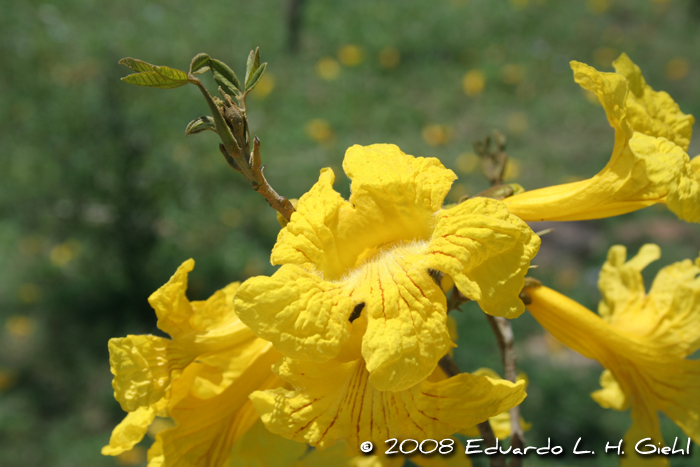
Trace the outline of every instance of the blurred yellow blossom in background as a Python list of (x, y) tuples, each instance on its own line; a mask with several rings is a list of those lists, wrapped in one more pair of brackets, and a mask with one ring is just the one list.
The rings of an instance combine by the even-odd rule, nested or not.
[(275, 78), (273, 74), (267, 71), (260, 79), (255, 87), (251, 92), (252, 96), (259, 99), (263, 99), (267, 97), (274, 89), (275, 85)]
[(486, 80), (484, 73), (481, 70), (475, 69), (466, 73), (464, 77), (462, 82), (464, 91), (468, 96), (474, 96), (479, 95), (483, 91), (485, 86)]
[(25, 338), (31, 336), (35, 332), (36, 326), (36, 321), (30, 317), (18, 315), (13, 315), (6, 320), (5, 327), (7, 332), (14, 337)]
[(425, 126), (422, 131), (422, 137), (427, 144), (431, 146), (437, 146), (445, 144), (450, 141), (455, 131), (450, 126), (437, 124), (431, 124)]
[(529, 0), (509, 0), (510, 5), (514, 8), (517, 9), (523, 9), (528, 6), (529, 2)]
[(525, 113), (519, 112), (513, 112), (508, 115), (506, 124), (507, 128), (510, 132), (518, 135), (524, 133), (528, 129), (529, 125), (528, 119)]
[(50, 253), (50, 260), (55, 266), (62, 267), (68, 264), (76, 257), (79, 252), (79, 248), (80, 246), (78, 242), (74, 240), (70, 240), (55, 246)]
[(516, 179), (520, 176), (521, 172), (522, 165), (520, 161), (511, 157), (509, 157), (506, 163), (503, 178), (504, 181), (511, 181)]
[(667, 78), (671, 80), (679, 80), (687, 76), (690, 68), (688, 61), (684, 58), (674, 58), (667, 63), (665, 67), (665, 73)]
[(506, 64), (501, 70), (501, 79), (504, 83), (513, 85), (519, 83), (524, 78), (525, 74), (525, 69), (523, 66), (516, 64)]
[(379, 55), (379, 60), (380, 64), (383, 68), (390, 69), (397, 67), (400, 62), (400, 52), (394, 47), (385, 47), (380, 50)]
[(337, 60), (331, 57), (324, 57), (319, 59), (315, 67), (316, 74), (323, 80), (330, 81), (334, 80), (338, 78), (340, 73), (340, 66)]
[(326, 120), (322, 119), (312, 119), (306, 124), (305, 128), (305, 132), (309, 138), (319, 143), (325, 143), (331, 141), (334, 137), (334, 133), (330, 125)]
[(344, 46), (339, 49), (338, 54), (338, 58), (340, 62), (345, 66), (350, 67), (354, 67), (360, 64), (364, 59), (364, 52), (359, 46), (350, 44)]
[(10, 370), (4, 370), (0, 369), (0, 392), (14, 385), (16, 380), (15, 373)]
[(459, 155), (457, 159), (455, 164), (458, 171), (465, 174), (471, 173), (479, 167), (479, 157), (472, 152), (467, 152)]
[(611, 5), (611, 0), (587, 0), (587, 8), (591, 13), (598, 14), (602, 14), (606, 12), (610, 9)]

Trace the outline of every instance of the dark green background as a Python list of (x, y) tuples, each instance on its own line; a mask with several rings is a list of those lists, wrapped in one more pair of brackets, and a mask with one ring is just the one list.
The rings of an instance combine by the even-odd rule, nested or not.
[[(252, 131), (261, 137), (268, 180), (283, 195), (297, 198), (311, 187), (321, 167), (333, 166), (338, 174), (337, 189), (348, 195), (348, 181), (339, 171), (345, 149), (352, 144), (395, 143), (411, 155), (436, 157), (453, 169), (458, 155), (471, 151), (471, 142), (497, 127), (509, 137), (508, 151), (521, 165), (520, 183), (529, 189), (595, 174), (612, 152), (613, 134), (600, 107), (591, 103), (573, 81), (567, 61), (576, 59), (606, 70), (617, 53), (625, 51), (640, 65), (651, 86), (670, 92), (685, 112), (700, 115), (700, 1), (610, 0), (608, 9), (595, 10), (607, 2), (471, 0), (305, 2), (298, 51), (292, 54), (287, 43), (287, 1), (107, 1), (73, 0), (43, 3), (3, 1), (0, 19), (0, 155), (0, 371), (10, 380), (0, 392), (0, 464), (6, 467), (116, 465), (98, 452), (123, 414), (113, 399), (106, 346), (108, 338), (155, 331), (155, 316), (145, 300), (188, 257), (198, 261), (191, 278), (190, 299), (201, 299), (230, 282), (273, 271), (268, 258), (278, 230), (274, 213), (221, 158), (214, 133), (184, 138), (185, 124), (208, 111), (194, 86), (167, 91), (132, 87), (118, 80), (129, 72), (116, 62), (125, 55), (186, 70), (192, 56), (203, 51), (230, 64), (240, 75), (249, 49), (259, 45), (275, 85), (268, 97), (249, 100)], [(531, 379), (523, 414), (533, 425), (528, 442), (540, 446), (549, 437), (568, 447), (580, 436), (596, 447), (621, 439), (629, 424), (629, 415), (601, 409), (587, 394), (596, 389), (600, 366), (553, 344), (527, 314), (514, 322), (520, 366)], [(557, 225), (557, 231), (544, 237), (536, 276), (594, 309), (598, 299), (597, 274), (609, 245), (624, 242), (632, 252), (649, 240), (663, 246), (663, 264), (698, 255), (700, 227), (680, 222), (661, 206), (613, 219)], [(496, 344), (479, 310), (468, 306), (457, 317), (461, 334), (456, 359), (464, 370), (499, 366)], [(315, 73), (316, 62), (350, 43), (362, 47), (365, 59), (356, 67), (341, 66), (337, 80), (325, 81)], [(617, 465), (614, 456), (590, 458), (528, 458), (525, 465)], [(462, 89), (462, 77), (471, 69), (482, 70), (487, 82), (482, 94), (469, 98)], [(451, 199), (486, 188), (483, 176), (458, 172), (460, 186)], [(334, 133), (329, 142), (315, 142), (304, 130), (312, 119), (325, 119)], [(421, 137), (424, 127), (445, 124), (453, 136), (444, 144), (432, 146)], [(385, 46), (398, 49), (401, 62), (394, 68), (382, 68), (377, 57)], [(688, 74), (676, 80), (666, 72), (667, 62), (679, 58), (689, 64)], [(505, 66), (518, 65), (526, 72), (518, 84), (502, 81)], [(697, 464), (696, 460), (673, 458), (673, 467)], [(664, 421), (669, 440), (680, 431)], [(26, 324), (27, 335), (17, 335), (17, 323)], [(700, 142), (691, 143), (691, 156), (700, 153)]]

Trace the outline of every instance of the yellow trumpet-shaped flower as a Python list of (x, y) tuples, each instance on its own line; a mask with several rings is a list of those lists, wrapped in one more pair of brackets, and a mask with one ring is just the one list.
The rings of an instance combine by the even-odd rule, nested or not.
[(528, 221), (554, 220), (559, 221), (602, 218), (623, 214), (658, 203), (664, 203), (681, 219), (692, 222), (700, 222), (700, 159), (696, 157), (692, 162), (686, 153), (692, 134), (693, 116), (683, 114), (670, 96), (664, 92), (657, 92), (647, 85), (638, 67), (624, 53), (614, 63), (617, 73), (602, 73), (583, 63), (571, 62), (576, 82), (596, 95), (604, 108), (610, 124), (615, 130), (615, 141), (611, 158), (605, 167), (593, 177), (586, 180), (525, 192), (503, 200), (510, 212)]
[[(299, 200), (297, 210), (279, 234), (271, 257), (272, 263), (283, 265), (272, 277), (252, 277), (240, 287), (234, 303), (240, 317), (259, 337), (272, 341), (277, 349), (290, 358), (320, 363), (335, 358), (352, 335), (358, 336), (362, 355), (374, 386), (380, 391), (409, 389), (427, 377), (452, 345), (446, 325), (446, 297), (430, 275), (431, 269), (450, 275), (463, 295), (478, 302), (484, 311), (498, 316), (517, 317), (524, 309), (518, 294), (531, 260), (539, 248), (539, 239), (523, 221), (509, 213), (501, 201), (476, 197), (447, 210), (441, 209), (443, 200), (456, 176), (436, 159), (410, 157), (393, 145), (374, 145), (366, 147), (355, 146), (348, 149), (342, 167), (352, 180), (350, 200), (346, 201), (333, 189), (334, 175), (330, 169), (322, 170), (318, 182)], [(367, 317), (366, 332), (353, 330), (353, 321), (360, 315)], [(360, 357), (352, 351), (352, 361)]]
[(176, 426), (157, 434), (155, 442), (148, 453), (149, 467), (184, 467), (204, 465), (215, 467), (224, 466), (232, 445), (258, 418), (248, 398), (253, 390), (276, 387), (281, 382), (269, 369), (281, 356), (271, 344), (258, 338), (238, 319), (233, 308), (233, 296), (240, 284), (234, 283), (217, 292), (207, 300), (190, 302), (185, 295), (188, 273), (194, 268), (194, 261), (189, 260), (181, 265), (169, 281), (148, 299), (158, 315), (158, 327), (170, 335), (171, 339), (149, 335), (130, 336), (110, 340), (109, 347), (115, 397), (129, 415), (114, 429), (109, 443), (101, 452), (106, 455), (118, 455), (133, 448), (142, 438), (157, 415), (172, 418)]
[(460, 430), (477, 424), (520, 403), (525, 398), (525, 382), (514, 383), (504, 380), (464, 373), (447, 379), (438, 368), (439, 374), (403, 391), (382, 391), (373, 386), (364, 361), (360, 359), (346, 362), (335, 360), (322, 363), (300, 362), (285, 357), (274, 369), (280, 377), (293, 386), (293, 390), (281, 388), (254, 392), (250, 397), (263, 422), (270, 431), (296, 441), (305, 442), (320, 449), (325, 449), (339, 440), (346, 440), (349, 452), (357, 452), (361, 442), (370, 441), (383, 448), (386, 439), (443, 439)]
[(645, 293), (641, 270), (660, 255), (657, 245), (645, 245), (635, 257), (626, 262), (625, 247), (617, 246), (611, 248), (601, 274), (599, 284), (603, 297), (599, 307), (599, 316), (570, 299), (546, 287), (527, 289), (532, 301), (528, 308), (533, 316), (561, 342), (585, 356), (598, 360), (606, 369), (601, 378), (602, 389), (593, 393), (592, 397), (603, 407), (624, 410), (631, 407), (632, 426), (625, 436), (625, 456), (621, 461), (623, 466), (649, 465), (654, 466), (667, 466), (668, 462), (664, 456), (638, 456), (633, 448), (641, 439), (650, 438), (653, 445), (663, 442), (657, 412), (662, 411), (686, 432), (697, 444), (700, 440), (700, 361), (685, 359), (700, 347), (700, 257), (694, 264), (689, 260), (676, 263), (662, 269), (655, 279), (649, 293)]

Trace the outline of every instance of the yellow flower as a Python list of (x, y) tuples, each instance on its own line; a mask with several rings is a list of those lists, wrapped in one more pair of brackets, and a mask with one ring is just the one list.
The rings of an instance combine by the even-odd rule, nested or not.
[[(603, 297), (599, 305), (600, 317), (572, 300), (546, 287), (528, 289), (532, 302), (528, 307), (532, 315), (561, 342), (585, 356), (598, 360), (606, 369), (601, 377), (602, 389), (591, 395), (602, 407), (623, 410), (631, 407), (632, 426), (625, 437), (623, 466), (639, 465), (644, 460), (634, 452), (634, 446), (643, 438), (651, 438), (654, 445), (663, 441), (657, 411), (662, 411), (686, 432), (697, 444), (700, 440), (700, 361), (685, 359), (700, 347), (700, 257), (694, 264), (689, 260), (676, 263), (662, 269), (656, 277), (648, 294), (645, 293), (641, 269), (661, 256), (657, 245), (645, 245), (635, 257), (626, 262), (626, 249), (620, 245), (611, 248), (601, 274), (599, 284)], [(668, 466), (667, 459), (661, 457), (647, 458), (648, 465)]]
[(598, 174), (587, 180), (544, 188), (519, 194), (504, 200), (510, 212), (528, 221), (555, 220), (582, 220), (615, 216), (643, 208), (656, 203), (664, 203), (681, 219), (692, 222), (700, 222), (700, 179), (695, 168), (700, 162), (691, 161), (686, 153), (691, 137), (694, 118), (681, 112), (678, 106), (667, 93), (654, 91), (645, 81), (640, 70), (624, 53), (614, 63), (617, 73), (602, 73), (585, 64), (572, 62), (575, 80), (585, 89), (594, 93), (604, 108), (608, 119), (615, 132), (615, 143), (610, 161)]
[(256, 389), (276, 387), (280, 380), (270, 372), (270, 366), (281, 357), (269, 343), (258, 338), (236, 317), (232, 301), (239, 284), (234, 283), (217, 292), (207, 300), (190, 302), (185, 295), (188, 273), (194, 268), (194, 261), (189, 260), (181, 265), (169, 281), (148, 299), (158, 317), (158, 327), (173, 339), (149, 335), (129, 336), (110, 340), (109, 348), (115, 398), (129, 415), (113, 430), (109, 445), (102, 449), (103, 455), (118, 455), (133, 448), (142, 438), (157, 415), (171, 417), (176, 423), (175, 427), (158, 433), (154, 444), (148, 452), (149, 467), (167, 467), (175, 465), (206, 465), (214, 467), (223, 465), (233, 444), (258, 418), (247, 396)]
[[(322, 170), (319, 180), (301, 199), (288, 225), (280, 232), (271, 257), (272, 263), (283, 265), (272, 277), (254, 277), (243, 283), (235, 298), (235, 307), (241, 319), (260, 337), (273, 342), (276, 348), (290, 358), (320, 363), (337, 357), (346, 343), (346, 362), (364, 357), (373, 387), (381, 391), (410, 389), (431, 374), (439, 360), (452, 345), (446, 326), (446, 297), (430, 275), (430, 269), (450, 275), (461, 292), (478, 303), (486, 313), (512, 318), (520, 315), (524, 308), (518, 294), (531, 260), (538, 250), (540, 240), (524, 222), (508, 213), (501, 201), (475, 197), (445, 211), (440, 207), (456, 175), (433, 158), (416, 158), (405, 154), (393, 145), (376, 145), (366, 147), (354, 146), (347, 151), (342, 167), (352, 180), (350, 201), (346, 201), (333, 189), (334, 173), (329, 169)], [(354, 324), (359, 316), (366, 317), (366, 324)]]
[[(503, 440), (509, 437), (512, 431), (510, 415), (508, 411), (504, 411), (489, 418), (489, 422), (496, 438)], [(471, 374), (481, 376), (486, 376), (493, 379), (500, 379), (500, 376), (494, 371), (488, 368), (480, 368)], [(480, 438), (481, 434), (477, 426), (473, 426), (460, 431), (460, 434), (473, 438)], [(527, 389), (528, 379), (523, 373), (517, 377), (518, 382), (523, 380), (524, 388)], [(524, 431), (528, 431), (532, 425), (527, 423), (521, 416), (520, 423)]]
[(443, 439), (460, 430), (477, 424), (520, 403), (525, 397), (525, 381), (514, 384), (509, 381), (465, 373), (446, 379), (439, 367), (434, 376), (402, 391), (380, 391), (372, 384), (365, 363), (361, 358), (353, 361), (332, 360), (324, 363), (301, 362), (285, 358), (273, 368), (279, 376), (293, 386), (294, 391), (282, 388), (254, 392), (250, 397), (265, 426), (272, 432), (294, 441), (305, 442), (320, 449), (332, 446), (337, 440), (346, 440), (349, 452), (357, 452), (361, 442), (370, 441), (381, 450), (387, 439)]
[[(346, 443), (339, 442), (324, 450), (308, 449), (308, 444), (290, 441), (268, 431), (262, 423), (257, 423), (235, 444), (227, 465), (233, 467), (395, 467), (404, 466), (407, 458), (420, 467), (472, 467), (470, 459), (463, 454), (464, 448), (458, 441), (454, 441), (454, 452), (450, 455), (424, 455), (417, 452), (411, 456), (382, 454), (390, 446), (384, 443), (374, 448), (374, 454), (348, 455)], [(425, 449), (434, 449), (435, 443), (428, 443)]]

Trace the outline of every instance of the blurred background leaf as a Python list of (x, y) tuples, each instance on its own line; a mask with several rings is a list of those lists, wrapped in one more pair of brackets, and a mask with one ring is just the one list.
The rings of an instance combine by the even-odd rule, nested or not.
[[(318, 0), (213, 1), (197, 6), (183, 0), (98, 2), (94, 0), (34, 1), (4, 3), (0, 21), (0, 51), (7, 66), (0, 69), (0, 150), (4, 157), (0, 178), (0, 421), (0, 464), (4, 467), (142, 465), (150, 440), (128, 455), (113, 460), (98, 453), (123, 414), (112, 397), (107, 349), (108, 338), (157, 331), (147, 299), (189, 256), (198, 261), (188, 290), (192, 299), (201, 299), (232, 281), (274, 272), (268, 257), (279, 228), (274, 213), (222, 159), (213, 133), (185, 139), (181, 128), (208, 109), (194, 85), (164, 93), (121, 83), (125, 69), (116, 62), (127, 55), (181, 69), (198, 53), (205, 52), (242, 71), (248, 52), (259, 45), (269, 66), (248, 100), (252, 132), (261, 137), (267, 179), (280, 194), (296, 199), (311, 187), (321, 167), (332, 167), (338, 176), (337, 189), (347, 196), (349, 183), (340, 170), (345, 149), (353, 144), (396, 143), (408, 154), (437, 157), (460, 176), (447, 201), (487, 188), (470, 145), (497, 127), (508, 136), (510, 161), (505, 178), (531, 188), (592, 176), (607, 162), (614, 138), (601, 108), (574, 83), (567, 63), (574, 58), (608, 71), (619, 52), (628, 52), (654, 88), (669, 91), (685, 112), (700, 115), (700, 2), (693, 0), (594, 0), (575, 2), (544, 0), (435, 0), (325, 2)], [(600, 409), (587, 395), (596, 388), (600, 368), (559, 346), (526, 315), (514, 322), (520, 366), (531, 378), (523, 415), (534, 427), (527, 435), (529, 444), (542, 445), (548, 437), (568, 447), (580, 436), (601, 448), (607, 440), (618, 441), (629, 424), (629, 415)], [(660, 207), (608, 220), (562, 224), (545, 237), (535, 276), (595, 309), (597, 274), (610, 244), (625, 243), (632, 253), (644, 242), (655, 241), (664, 249), (663, 264), (697, 255), (700, 245), (699, 226), (681, 223)], [(486, 365), (500, 371), (496, 344), (480, 312), (473, 307), (456, 316), (462, 336), (454, 358), (467, 371)], [(603, 457), (527, 458), (527, 465), (618, 465), (615, 456)], [(697, 465), (698, 455), (671, 460), (674, 466)], [(698, 138), (691, 145), (691, 156), (700, 153)], [(203, 76), (212, 91), (214, 80)]]

